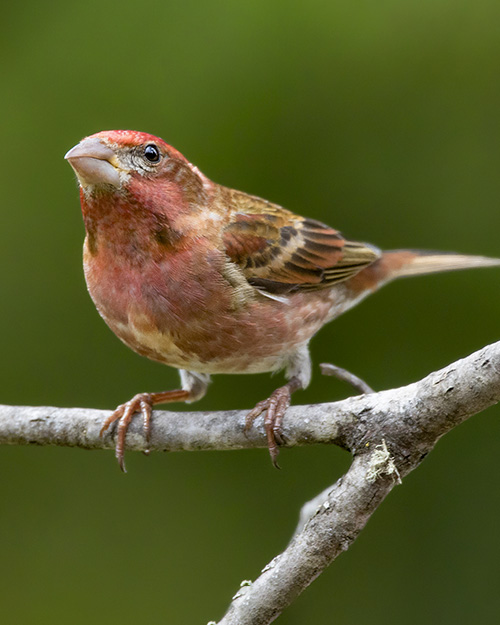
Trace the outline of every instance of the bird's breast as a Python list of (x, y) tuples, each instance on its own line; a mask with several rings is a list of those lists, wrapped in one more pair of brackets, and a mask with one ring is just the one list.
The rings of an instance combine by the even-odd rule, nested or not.
[(100, 245), (98, 254), (92, 254), (86, 245), (84, 256), (85, 276), (90, 294), (101, 316), (116, 335), (133, 350), (146, 357), (174, 367), (209, 373), (247, 373), (271, 371), (282, 368), (296, 349), (307, 341), (330, 318), (335, 295), (332, 290), (294, 294), (283, 301), (277, 301), (264, 296), (248, 285), (227, 261), (212, 249), (178, 250), (171, 257), (165, 256), (158, 262), (137, 263), (136, 256), (133, 263)]

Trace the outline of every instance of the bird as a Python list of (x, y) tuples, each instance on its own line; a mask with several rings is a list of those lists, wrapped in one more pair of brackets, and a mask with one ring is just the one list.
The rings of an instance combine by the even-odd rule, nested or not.
[(287, 381), (248, 413), (244, 430), (249, 431), (255, 418), (264, 412), (264, 427), (270, 455), (275, 467), (282, 439), (282, 422), (294, 392), (307, 387), (311, 378), (310, 339), (325, 325), (395, 278), (452, 270), (500, 265), (500, 259), (441, 252), (431, 252), (405, 249), (384, 251), (371, 244), (350, 240), (337, 230), (315, 219), (304, 217), (264, 199), (214, 183), (177, 150), (155, 135), (131, 130), (100, 131), (83, 139), (64, 156), (75, 172), (79, 184), (81, 208), (86, 233), (83, 256), (84, 273), (89, 293), (101, 317), (118, 338), (138, 354), (180, 370), (180, 389), (140, 393), (117, 407), (101, 428), (101, 436), (114, 424), (117, 429), (115, 455), (123, 472), (126, 433), (135, 413), (142, 414), (147, 447), (149, 443), (153, 405), (175, 402), (193, 402), (205, 396), (212, 375), (284, 371)]

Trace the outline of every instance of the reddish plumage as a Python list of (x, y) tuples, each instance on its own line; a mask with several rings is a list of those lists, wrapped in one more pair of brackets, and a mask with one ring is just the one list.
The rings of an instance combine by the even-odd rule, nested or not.
[(276, 462), (281, 420), (294, 390), (307, 386), (311, 374), (307, 343), (319, 328), (394, 277), (452, 269), (500, 264), (497, 259), (405, 251), (383, 253), (373, 246), (346, 240), (339, 232), (319, 222), (298, 216), (275, 204), (213, 183), (171, 146), (149, 134), (132, 131), (106, 131), (86, 138), (66, 155), (80, 180), (82, 212), (87, 234), (84, 249), (84, 270), (89, 291), (101, 316), (118, 337), (138, 353), (181, 370), (182, 391), (138, 395), (115, 411), (102, 429), (119, 420), (117, 455), (122, 467), (126, 430), (135, 411), (140, 410), (149, 424), (152, 404), (183, 400), (192, 401), (204, 395), (211, 373), (249, 373), (285, 369), (289, 382), (250, 413), (247, 428), (260, 411), (266, 411), (265, 425), (272, 458)]

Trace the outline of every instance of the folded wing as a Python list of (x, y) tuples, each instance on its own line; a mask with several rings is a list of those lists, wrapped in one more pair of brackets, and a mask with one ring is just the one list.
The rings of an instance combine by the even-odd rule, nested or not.
[(224, 231), (223, 240), (225, 251), (231, 260), (239, 266), (249, 283), (258, 288), (273, 294), (284, 294), (296, 291), (328, 288), (353, 276), (380, 257), (380, 251), (370, 245), (346, 240), (340, 232), (318, 221), (298, 216), (280, 207), (255, 198), (253, 204), (246, 203), (242, 212), (235, 211)]

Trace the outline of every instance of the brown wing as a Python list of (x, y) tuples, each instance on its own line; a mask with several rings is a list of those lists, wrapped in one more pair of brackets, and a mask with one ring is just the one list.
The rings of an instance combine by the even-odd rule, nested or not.
[(303, 290), (328, 288), (353, 276), (380, 257), (380, 251), (366, 244), (346, 241), (341, 233), (320, 222), (298, 216), (282, 208), (259, 199), (245, 195), (244, 212), (234, 212), (230, 222), (225, 228), (223, 239), (225, 250), (230, 259), (240, 267), (249, 283), (270, 293), (277, 294)]

